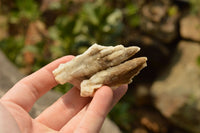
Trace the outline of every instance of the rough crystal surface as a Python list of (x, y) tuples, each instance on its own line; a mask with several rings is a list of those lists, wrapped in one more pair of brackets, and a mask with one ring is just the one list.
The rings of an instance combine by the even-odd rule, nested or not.
[(81, 90), (81, 96), (87, 97), (88, 96), (93, 96), (95, 90), (99, 88), (103, 85), (107, 85), (113, 88), (115, 88), (123, 84), (130, 83), (132, 78), (137, 74), (138, 74), (140, 70), (146, 66), (146, 62), (147, 58), (145, 57), (136, 58), (131, 60), (127, 60), (140, 50), (140, 48), (135, 46), (127, 47), (122, 46), (124, 45), (118, 45), (114, 47), (112, 46), (102, 46), (97, 44), (93, 44), (87, 51), (71, 60), (71, 61), (64, 64), (60, 64), (58, 68), (53, 71), (53, 73), (57, 82), (61, 84), (68, 82), (72, 83), (75, 86)]

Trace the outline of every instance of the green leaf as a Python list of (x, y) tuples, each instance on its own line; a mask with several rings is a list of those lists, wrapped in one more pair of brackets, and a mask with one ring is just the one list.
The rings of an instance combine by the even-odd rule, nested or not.
[(57, 1), (53, 1), (55, 2), (51, 2), (49, 7), (47, 7), (51, 10), (56, 10), (57, 8), (57, 10), (61, 8), (62, 4), (61, 6), (61, 2)]
[(48, 32), (51, 39), (55, 40), (59, 39), (60, 32), (56, 26), (51, 26), (50, 28), (49, 26)]
[(125, 11), (126, 15), (131, 16), (137, 14), (137, 13), (139, 9), (137, 8), (139, 7), (134, 4), (130, 4), (126, 6)]
[(198, 56), (197, 61), (198, 66), (200, 67), (200, 56)]
[(58, 85), (52, 89), (54, 89), (54, 90), (62, 93), (63, 94), (67, 93), (73, 86), (72, 84), (68, 83), (67, 83), (63, 85)]
[(140, 22), (140, 18), (139, 15), (137, 15), (133, 16), (133, 17), (129, 19), (129, 22), (130, 26), (135, 27), (139, 26), (141, 21)]
[(29, 19), (34, 20), (38, 18), (40, 13), (39, 10), (37, 3), (33, 0), (23, 0), (25, 1), (19, 0), (15, 0), (16, 2), (17, 8), (18, 6), (19, 13), (21, 17), (25, 17)]
[(11, 11), (9, 15), (9, 21), (10, 23), (15, 24), (19, 22), (20, 20), (20, 13), (15, 11)]
[(75, 27), (74, 25), (73, 33), (76, 34), (81, 32), (82, 30), (83, 24), (83, 20), (82, 19), (78, 19), (76, 22)]
[(200, 1), (198, 0), (191, 0), (189, 1), (191, 6), (190, 11), (192, 14), (196, 14), (200, 15)]
[(55, 59), (59, 57), (64, 56), (65, 52), (64, 53), (64, 48), (61, 46), (53, 45), (50, 47), (50, 51), (53, 59)]
[(35, 54), (39, 54), (39, 48), (38, 50), (37, 46), (33, 45), (28, 45), (24, 46), (24, 47), (22, 51), (24, 52), (28, 52), (27, 51)]
[(168, 14), (169, 16), (173, 16), (177, 14), (178, 12), (178, 7), (177, 6), (173, 6), (168, 9)]
[(123, 16), (122, 15), (122, 11), (119, 9), (114, 10), (110, 15), (109, 13), (109, 16), (107, 18), (107, 23), (111, 25), (115, 26), (120, 22), (122, 21)]
[(129, 103), (121, 102), (116, 105), (115, 106), (109, 114), (109, 117), (113, 120), (119, 125), (121, 126), (119, 127), (122, 127), (127, 130), (130, 130), (131, 126), (130, 123), (133, 119), (133, 116), (129, 116), (132, 114), (128, 113), (128, 112), (130, 108), (130, 104)]
[(87, 19), (94, 25), (98, 25), (99, 23), (98, 17), (95, 12), (95, 8), (94, 4), (90, 3), (85, 3), (83, 7), (83, 13), (86, 13), (84, 14), (85, 16), (86, 21)]
[(16, 65), (21, 66), (23, 65), (23, 61), (22, 63), (23, 60), (20, 60), (23, 55), (22, 54), (22, 49), (24, 46), (24, 38), (21, 36), (17, 36), (19, 37), (10, 37), (1, 41), (0, 42), (0, 47), (10, 60), (16, 64)]
[(139, 13), (139, 9), (137, 5), (135, 4), (129, 4), (125, 7), (124, 11), (125, 9), (125, 17), (128, 21), (128, 24), (132, 27), (136, 27), (140, 25), (140, 17), (138, 11)]

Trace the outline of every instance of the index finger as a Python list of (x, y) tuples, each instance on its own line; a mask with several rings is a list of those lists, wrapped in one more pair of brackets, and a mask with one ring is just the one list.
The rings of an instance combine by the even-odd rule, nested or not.
[(53, 70), (58, 67), (59, 64), (68, 62), (69, 61), (73, 58), (75, 57), (73, 56), (67, 56), (60, 58), (45, 66), (39, 70), (30, 75), (26, 77), (21, 80), (10, 89), (2, 98), (2, 100), (6, 100), (14, 103), (17, 104), (27, 111), (31, 111), (30, 110), (36, 101), (38, 99), (52, 88), (57, 85), (57, 83), (52, 73)]

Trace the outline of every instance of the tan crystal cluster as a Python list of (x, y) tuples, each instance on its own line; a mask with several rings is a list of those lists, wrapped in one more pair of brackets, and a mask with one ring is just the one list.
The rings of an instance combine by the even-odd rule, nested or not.
[(96, 44), (94, 44), (86, 51), (82, 54), (77, 56), (70, 61), (64, 64), (60, 64), (59, 67), (54, 70), (53, 73), (57, 82), (63, 84), (67, 82), (71, 83), (75, 86), (80, 89), (81, 93), (79, 94), (84, 97), (93, 96), (95, 91), (102, 86), (105, 85), (109, 86), (114, 89), (118, 87), (123, 84), (127, 84), (132, 82), (132, 78), (140, 72), (146, 65), (147, 58), (145, 57), (134, 58), (129, 60), (128, 59), (138, 52), (140, 48), (135, 46), (127, 47), (122, 46), (124, 45), (110, 46), (103, 46)]

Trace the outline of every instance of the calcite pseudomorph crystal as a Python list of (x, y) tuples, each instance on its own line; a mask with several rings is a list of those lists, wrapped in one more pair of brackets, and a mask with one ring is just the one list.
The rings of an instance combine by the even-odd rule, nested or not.
[(53, 71), (55, 78), (58, 83), (63, 84), (67, 82), (71, 83), (75, 86), (80, 89), (81, 93), (79, 94), (84, 97), (93, 96), (96, 89), (97, 89), (104, 85), (110, 86), (113, 89), (118, 87), (123, 84), (131, 83), (133, 77), (139, 73), (146, 65), (147, 58), (145, 57), (134, 58), (130, 60), (127, 60), (140, 50), (140, 47), (133, 46), (125, 48), (123, 45), (118, 45), (114, 47), (112, 46), (103, 46), (96, 44), (94, 44), (86, 51), (82, 54), (77, 56), (70, 61), (64, 64), (60, 64), (58, 68)]

